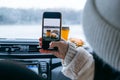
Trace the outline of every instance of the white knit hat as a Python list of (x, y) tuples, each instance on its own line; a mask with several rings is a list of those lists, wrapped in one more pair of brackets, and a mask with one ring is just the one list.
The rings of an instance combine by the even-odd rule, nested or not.
[(110, 65), (116, 69), (118, 69), (120, 72), (120, 0), (87, 0), (84, 10), (83, 15), (83, 26), (86, 37), (89, 43), (92, 47), (94, 51), (95, 51), (97, 55)]

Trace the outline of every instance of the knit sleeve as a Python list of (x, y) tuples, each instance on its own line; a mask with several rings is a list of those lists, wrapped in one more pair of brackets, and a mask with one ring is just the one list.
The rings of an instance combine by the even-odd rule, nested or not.
[(69, 45), (68, 51), (64, 60), (63, 61), (62, 66), (63, 64), (63, 68), (62, 70), (63, 74), (72, 79), (73, 80), (93, 80), (94, 74), (94, 61), (92, 55), (87, 52), (87, 51), (80, 47), (79, 48), (75, 48), (74, 45), (73, 46), (70, 42)]

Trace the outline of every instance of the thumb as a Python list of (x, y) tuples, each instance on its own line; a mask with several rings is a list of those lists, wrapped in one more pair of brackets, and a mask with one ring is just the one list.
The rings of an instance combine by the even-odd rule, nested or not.
[(50, 48), (58, 47), (59, 49), (60, 42), (58, 41), (54, 41), (50, 43)]

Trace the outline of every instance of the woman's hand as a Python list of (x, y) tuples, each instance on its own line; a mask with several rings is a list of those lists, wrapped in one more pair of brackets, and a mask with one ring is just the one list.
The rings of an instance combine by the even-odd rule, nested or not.
[[(51, 53), (57, 57), (63, 59), (65, 58), (67, 50), (68, 50), (68, 45), (66, 41), (62, 40), (60, 41), (52, 41), (50, 44), (50, 48), (52, 48), (57, 47), (58, 49), (58, 51), (54, 51), (41, 49), (39, 51), (42, 53)], [(40, 46), (42, 46), (42, 38), (40, 38), (39, 41)]]

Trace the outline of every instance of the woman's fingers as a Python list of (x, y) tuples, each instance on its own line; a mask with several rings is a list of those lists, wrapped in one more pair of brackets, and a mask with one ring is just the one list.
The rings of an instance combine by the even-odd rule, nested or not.
[(39, 38), (39, 41), (42, 41), (42, 38)]
[(59, 46), (60, 42), (56, 42), (54, 41), (50, 43), (50, 48), (58, 47), (59, 49)]
[(60, 55), (61, 54), (55, 51), (52, 51), (40, 49), (39, 51), (43, 54), (48, 54), (46, 53), (51, 54), (52, 54), (59, 58), (63, 59), (63, 57), (64, 56)]
[(39, 45), (42, 46), (42, 38), (39, 38)]
[(41, 42), (40, 40), (39, 45), (42, 46), (42, 41)]
[(54, 53), (52, 51), (48, 50), (40, 49), (39, 51), (42, 53)]

